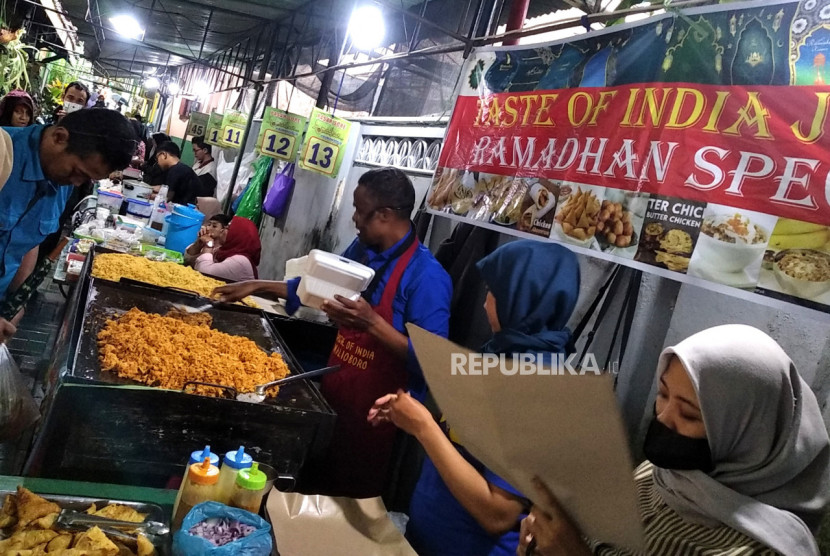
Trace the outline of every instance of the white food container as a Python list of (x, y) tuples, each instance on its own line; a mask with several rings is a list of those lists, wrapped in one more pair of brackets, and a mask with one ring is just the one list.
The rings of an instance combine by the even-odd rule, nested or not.
[(285, 268), (284, 279), (287, 280), (304, 276), (306, 272), (308, 260), (308, 256), (292, 259), (286, 261)]
[(360, 294), (369, 284), (373, 278), (375, 273), (371, 268), (334, 254), (318, 250), (312, 250), (308, 255), (305, 272), (299, 285), (297, 293), (302, 303), (307, 306), (319, 309), (325, 300), (333, 300), (335, 295), (339, 295), (354, 300), (358, 298)]

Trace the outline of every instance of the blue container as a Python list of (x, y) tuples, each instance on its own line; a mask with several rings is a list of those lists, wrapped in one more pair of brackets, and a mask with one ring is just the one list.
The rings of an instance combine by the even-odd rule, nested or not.
[(195, 205), (190, 204), (186, 206), (182, 205), (174, 205), (173, 213), (167, 216), (168, 230), (166, 235), (165, 248), (182, 253), (183, 253), (189, 245), (196, 241), (205, 216), (195, 208)]

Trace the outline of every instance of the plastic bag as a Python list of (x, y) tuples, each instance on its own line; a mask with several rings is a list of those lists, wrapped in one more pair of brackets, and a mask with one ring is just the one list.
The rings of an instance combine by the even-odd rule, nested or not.
[(18, 368), (6, 345), (2, 344), (0, 348), (0, 441), (16, 438), (27, 428), (34, 424), (40, 417), (38, 405), (25, 385)]
[(259, 225), (262, 217), (262, 201), (264, 184), (271, 170), (273, 159), (263, 156), (254, 163), (254, 173), (248, 186), (244, 194), (240, 196), (240, 201), (238, 207), (235, 211), (235, 215), (246, 218)]
[(269, 189), (263, 204), (263, 211), (267, 214), (275, 218), (279, 218), (284, 214), (295, 183), (294, 175), (295, 163), (288, 163), (279, 173), (275, 175), (271, 188)]
[[(267, 521), (252, 513), (216, 502), (204, 502), (193, 507), (183, 520), (181, 529), (175, 533), (173, 540), (173, 556), (270, 556), (272, 549), (271, 526)], [(216, 546), (206, 539), (189, 534), (190, 528), (209, 518), (225, 518), (232, 519), (257, 528), (254, 532), (247, 536), (222, 546)]]
[[(221, 149), (215, 146), (213, 149), (213, 156), (217, 163), (217, 183), (216, 196), (220, 201), (224, 201), (228, 193), (229, 185), (238, 151), (233, 149)], [(258, 156), (255, 150), (244, 154), (242, 160), (232, 194), (232, 198), (238, 197), (247, 184), (250, 177), (253, 173), (252, 166)]]

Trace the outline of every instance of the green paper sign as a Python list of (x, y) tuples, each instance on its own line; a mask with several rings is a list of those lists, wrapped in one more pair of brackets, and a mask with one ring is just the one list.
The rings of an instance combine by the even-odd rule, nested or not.
[(189, 120), (186, 135), (193, 136), (201, 136), (205, 135), (207, 129), (210, 116), (208, 114), (196, 112), (191, 112)]
[(336, 176), (342, 163), (349, 134), (351, 123), (347, 120), (338, 118), (319, 109), (315, 108), (312, 112), (303, 152), (300, 159), (300, 168), (316, 172), (331, 177)]
[(206, 126), (205, 141), (208, 144), (220, 147), (225, 146), (221, 141), (221, 137), (223, 117), (222, 113), (212, 112), (209, 117), (208, 122)]
[(256, 145), (257, 153), (280, 160), (291, 161), (295, 160), (299, 145), (299, 141), (307, 123), (307, 118), (274, 108), (269, 107), (266, 110)]
[(222, 146), (229, 148), (240, 148), (242, 145), (242, 139), (248, 118), (247, 114), (234, 110), (230, 110), (223, 115), (222, 128), (219, 140)]

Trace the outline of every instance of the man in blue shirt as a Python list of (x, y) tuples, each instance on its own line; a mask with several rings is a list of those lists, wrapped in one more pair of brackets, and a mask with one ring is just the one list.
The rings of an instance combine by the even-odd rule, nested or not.
[[(34, 268), (39, 244), (59, 227), (59, 220), (74, 186), (79, 186), (91, 179), (102, 179), (113, 171), (122, 169), (128, 165), (137, 143), (132, 128), (126, 119), (117, 112), (108, 110), (83, 110), (66, 115), (58, 125), (49, 127), (4, 128), (11, 138), (13, 154), (11, 172), (0, 193), (0, 299), (21, 285)], [(4, 341), (14, 334), (15, 328), (13, 324), (0, 317), (0, 341)]]
[[(323, 378), (321, 390), (339, 417), (325, 466), (325, 484), (319, 489), (327, 494), (360, 497), (379, 496), (385, 482), (395, 434), (394, 427), (372, 427), (365, 418), (375, 400), (385, 394), (406, 387), (415, 397), (424, 398), (426, 386), (404, 326), (410, 322), (446, 338), (448, 332), (451, 283), (449, 276), (426, 248), (418, 242), (410, 220), (415, 201), (414, 188), (405, 174), (393, 167), (368, 171), (361, 176), (354, 194), (354, 221), (358, 236), (342, 255), (376, 270), (375, 278), (358, 300), (352, 301), (339, 296), (324, 303), (323, 309), (340, 330), (329, 363), (340, 365), (341, 370)], [(257, 292), (269, 292), (287, 300), (286, 307), (290, 313), (300, 306), (296, 293), (299, 279), (286, 282), (251, 281), (218, 288), (215, 293), (225, 300), (236, 300)]]

